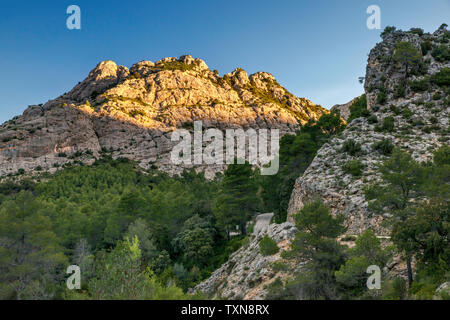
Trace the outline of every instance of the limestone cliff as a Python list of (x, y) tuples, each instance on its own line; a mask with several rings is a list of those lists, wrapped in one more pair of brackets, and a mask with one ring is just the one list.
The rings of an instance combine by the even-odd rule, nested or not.
[[(74, 160), (89, 164), (102, 150), (110, 152), (114, 158), (123, 157), (137, 161), (144, 168), (155, 166), (170, 173), (179, 173), (185, 168), (171, 164), (169, 153), (172, 146), (170, 133), (177, 128), (191, 129), (193, 121), (201, 120), (205, 128), (279, 128), (282, 134), (295, 132), (299, 124), (320, 117), (326, 110), (306, 99), (295, 97), (276, 82), (275, 78), (269, 73), (259, 72), (249, 76), (244, 70), (240, 69), (220, 77), (216, 71), (212, 72), (203, 61), (187, 55), (179, 58), (166, 58), (156, 62), (142, 61), (129, 68), (118, 66), (112, 61), (101, 62), (86, 78), (69, 92), (42, 105), (30, 106), (23, 114), (3, 124), (0, 128), (0, 176), (14, 174), (21, 168), (27, 172), (39, 169), (55, 171), (57, 167)], [(199, 166), (198, 170), (204, 170), (208, 176), (213, 176), (216, 171), (224, 170), (222, 166)]]
[[(450, 66), (448, 60), (433, 57), (431, 48), (448, 45), (449, 32), (443, 27), (432, 34), (419, 34), (412, 32), (394, 31), (383, 34), (383, 41), (375, 46), (369, 54), (365, 80), (365, 88), (368, 108), (371, 113), (370, 117), (363, 117), (355, 119), (349, 124), (343, 133), (335, 137), (321, 148), (312, 163), (302, 176), (297, 179), (290, 201), (288, 212), (290, 222), (293, 215), (301, 209), (306, 202), (317, 196), (321, 197), (334, 213), (341, 213), (345, 215), (350, 234), (358, 234), (370, 227), (374, 227), (380, 233), (384, 233), (380, 227), (381, 217), (370, 214), (363, 192), (364, 187), (378, 181), (377, 166), (386, 157), (375, 148), (373, 144), (389, 138), (395, 146), (410, 152), (415, 159), (421, 161), (431, 160), (433, 151), (449, 141), (449, 90), (432, 80), (437, 73)], [(398, 66), (392, 59), (396, 44), (401, 41), (411, 43), (423, 55), (420, 69), (414, 74), (409, 76), (406, 85), (404, 69)], [(364, 165), (363, 176), (354, 177), (343, 170), (344, 164), (350, 160), (359, 160)], [(345, 142), (351, 140), (361, 145), (361, 151), (352, 156), (342, 150)], [(389, 117), (393, 117), (393, 128), (383, 128), (383, 120)]]

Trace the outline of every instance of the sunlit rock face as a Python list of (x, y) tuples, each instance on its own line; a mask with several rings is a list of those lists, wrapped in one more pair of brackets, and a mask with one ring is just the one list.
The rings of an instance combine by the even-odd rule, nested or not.
[[(211, 71), (204, 61), (187, 55), (179, 58), (165, 58), (157, 62), (145, 61), (138, 62), (129, 69), (110, 61), (101, 62), (90, 72), (88, 77), (67, 93), (42, 105), (30, 106), (23, 114), (3, 124), (0, 128), (0, 176), (15, 174), (20, 168), (32, 173), (35, 169), (54, 171), (63, 164), (73, 162), (92, 163), (102, 150), (110, 153), (113, 158), (124, 157), (135, 161), (144, 168), (156, 167), (171, 174), (180, 173), (189, 165), (174, 165), (170, 159), (170, 152), (172, 148), (171, 133), (178, 128), (192, 130), (194, 121), (202, 121), (204, 128), (217, 128), (222, 130), (229, 128), (279, 129), (281, 134), (294, 133), (300, 125), (311, 119), (318, 119), (326, 110), (306, 99), (296, 97), (279, 85), (270, 73), (260, 72), (249, 76), (244, 70), (240, 69), (220, 77), (217, 72)], [(203, 171), (209, 177), (224, 169), (224, 165), (198, 165), (195, 169)]]

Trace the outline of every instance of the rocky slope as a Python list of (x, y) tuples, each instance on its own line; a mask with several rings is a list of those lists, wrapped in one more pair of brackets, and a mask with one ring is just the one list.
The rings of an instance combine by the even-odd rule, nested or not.
[[(228, 298), (261, 299), (267, 294), (263, 287), (279, 277), (283, 278), (291, 276), (285, 272), (273, 269), (274, 263), (283, 261), (279, 254), (264, 258), (259, 253), (259, 243), (265, 233), (273, 238), (283, 250), (287, 250), (296, 232), (292, 219), (305, 203), (319, 196), (331, 209), (332, 213), (341, 213), (345, 215), (349, 234), (358, 235), (369, 227), (374, 228), (384, 243), (390, 242), (385, 231), (380, 225), (382, 218), (373, 215), (367, 210), (368, 205), (363, 193), (363, 187), (378, 181), (377, 166), (386, 157), (373, 148), (374, 144), (385, 139), (390, 139), (395, 146), (410, 151), (415, 159), (422, 161), (432, 160), (432, 152), (444, 144), (448, 144), (450, 138), (449, 121), (450, 109), (448, 92), (445, 87), (430, 83), (427, 89), (421, 92), (416, 92), (407, 84), (402, 98), (396, 93), (398, 85), (403, 82), (403, 75), (392, 59), (396, 43), (400, 41), (409, 41), (420, 51), (426, 41), (432, 48), (444, 44), (448, 45), (449, 33), (445, 28), (441, 28), (434, 33), (421, 35), (410, 32), (394, 31), (383, 35), (383, 41), (372, 49), (369, 56), (365, 81), (365, 88), (370, 116), (358, 118), (351, 121), (345, 130), (322, 147), (309, 167), (302, 176), (297, 179), (290, 200), (288, 222), (281, 225), (271, 224), (268, 229), (253, 239), (249, 245), (242, 248), (232, 255), (229, 261), (213, 273), (211, 277), (194, 288), (213, 296), (220, 296)], [(422, 58), (426, 70), (409, 78), (414, 81), (429, 79), (435, 74), (450, 66), (449, 62), (437, 61), (428, 50)], [(344, 172), (343, 165), (350, 160), (358, 160), (365, 165), (362, 177), (355, 177)], [(385, 271), (391, 274), (406, 276), (406, 267), (398, 256), (388, 263)], [(342, 150), (344, 141), (353, 140), (361, 145), (361, 151), (353, 156)], [(394, 127), (392, 131), (382, 130), (383, 118), (394, 117)], [(342, 116), (347, 119), (350, 114), (350, 103), (333, 107), (342, 112)], [(279, 237), (278, 231), (286, 228), (287, 232), (283, 237)], [(355, 242), (341, 242), (352, 248)], [(379, 98), (381, 92), (386, 94), (384, 101)], [(301, 271), (301, 264), (293, 268)]]
[[(300, 123), (320, 117), (326, 110), (306, 99), (295, 97), (277, 83), (271, 73), (259, 72), (249, 76), (241, 68), (220, 78), (217, 71), (211, 71), (203, 61), (187, 55), (179, 58), (166, 58), (156, 62), (142, 61), (129, 68), (118, 66), (112, 61), (101, 62), (86, 78), (69, 92), (43, 105), (30, 106), (22, 115), (3, 124), (0, 128), (0, 176), (14, 174), (20, 169), (27, 171), (46, 169), (53, 170), (66, 163), (76, 161), (90, 163), (102, 150), (110, 152), (114, 158), (123, 157), (137, 161), (144, 168), (155, 166), (170, 173), (180, 173), (184, 168), (172, 165), (169, 155), (172, 147), (171, 132), (177, 128), (192, 129), (194, 120), (202, 120), (204, 128), (279, 128), (282, 134), (294, 132)], [(216, 171), (223, 170), (222, 166), (198, 166), (212, 177)]]
[[(296, 229), (293, 224), (287, 222), (282, 224), (272, 224), (261, 230), (257, 235), (253, 236), (250, 242), (231, 255), (228, 261), (218, 269), (205, 281), (196, 286), (192, 291), (200, 291), (211, 298), (215, 298), (255, 300), (259, 300), (264, 298), (267, 292), (265, 287), (278, 277), (287, 277), (290, 275), (275, 270), (273, 263), (282, 260), (280, 256), (281, 252), (288, 249), (290, 242), (295, 237)], [(268, 256), (263, 256), (260, 252), (259, 242), (266, 234), (275, 241), (280, 249), (278, 253)]]
[[(375, 228), (380, 234), (384, 232), (380, 226), (381, 218), (370, 213), (363, 192), (364, 187), (378, 181), (377, 166), (385, 157), (374, 148), (374, 144), (388, 138), (395, 146), (410, 151), (415, 159), (421, 161), (431, 160), (433, 151), (449, 141), (449, 116), (450, 112), (448, 90), (430, 81), (435, 74), (450, 66), (449, 60), (439, 61), (431, 55), (431, 50), (423, 52), (424, 47), (432, 48), (444, 45), (448, 47), (449, 32), (442, 27), (432, 34), (417, 34), (413, 32), (393, 31), (383, 35), (383, 41), (375, 46), (369, 54), (365, 80), (365, 87), (368, 109), (371, 113), (370, 117), (357, 118), (350, 123), (342, 134), (334, 138), (322, 147), (305, 173), (297, 179), (291, 198), (288, 212), (290, 218), (303, 207), (304, 203), (317, 196), (321, 197), (334, 213), (341, 213), (345, 215), (350, 234), (358, 234), (370, 227)], [(399, 93), (399, 89), (404, 81), (404, 69), (399, 67), (392, 58), (396, 44), (401, 41), (407, 41), (424, 54), (422, 58), (422, 69), (415, 75), (408, 76), (410, 80), (417, 84), (424, 80), (428, 81), (428, 87), (423, 91), (411, 86), (409, 81), (405, 87), (403, 94)], [(343, 171), (343, 165), (350, 160), (359, 160), (364, 166), (362, 177), (355, 177)], [(350, 139), (361, 145), (361, 152), (352, 156), (342, 150), (344, 143)], [(382, 121), (389, 116), (394, 118), (394, 127), (391, 131), (383, 129)]]

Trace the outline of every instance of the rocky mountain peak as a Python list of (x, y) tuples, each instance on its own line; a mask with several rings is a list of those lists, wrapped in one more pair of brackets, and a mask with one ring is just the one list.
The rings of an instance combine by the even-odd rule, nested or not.
[[(29, 172), (37, 167), (53, 171), (64, 163), (76, 161), (69, 156), (89, 151), (88, 155), (75, 160), (88, 163), (103, 150), (107, 150), (115, 157), (123, 157), (135, 160), (144, 167), (156, 166), (170, 173), (181, 172), (184, 168), (170, 164), (171, 134), (176, 128), (192, 128), (194, 121), (201, 120), (204, 126), (222, 129), (239, 127), (244, 128), (278, 128), (282, 134), (294, 133), (300, 124), (312, 119), (318, 119), (326, 110), (306, 99), (295, 97), (280, 85), (270, 73), (260, 72), (249, 76), (243, 69), (238, 68), (222, 77), (215, 71), (211, 71), (203, 60), (187, 55), (178, 58), (168, 57), (155, 62), (143, 60), (135, 64), (129, 69), (109, 60), (100, 63), (79, 83), (69, 92), (40, 106), (30, 106), (23, 115), (2, 125), (0, 129), (0, 171), (1, 175), (14, 174), (19, 168)], [(199, 168), (209, 171), (208, 176), (213, 176), (215, 172), (223, 170), (223, 166)]]

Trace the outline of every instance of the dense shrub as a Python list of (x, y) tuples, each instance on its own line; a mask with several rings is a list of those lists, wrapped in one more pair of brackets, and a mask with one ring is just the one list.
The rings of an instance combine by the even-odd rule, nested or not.
[(384, 139), (380, 141), (373, 144), (372, 146), (373, 150), (375, 150), (384, 155), (390, 155), (392, 152), (394, 148), (394, 146), (391, 140), (386, 138), (384, 138)]
[(379, 92), (377, 96), (377, 100), (376, 100), (378, 104), (384, 105), (386, 103), (387, 99), (387, 95), (385, 91), (380, 91), (382, 92)]
[(409, 85), (410, 85), (412, 91), (417, 92), (421, 92), (427, 90), (429, 87), (429, 80), (425, 78), (426, 79), (419, 80), (409, 81)]
[(431, 81), (436, 84), (440, 86), (449, 86), (450, 84), (450, 68), (443, 68), (441, 71), (433, 75), (432, 79)]
[(450, 60), (450, 50), (448, 46), (448, 45), (443, 44), (439, 46), (434, 48), (431, 53), (431, 54), (436, 60), (440, 62), (444, 62)]
[(357, 160), (351, 160), (347, 162), (346, 162), (343, 167), (344, 172), (351, 175), (356, 177), (361, 176), (363, 170), (365, 166), (364, 165), (361, 161)]
[(346, 152), (351, 155), (354, 156), (361, 152), (361, 144), (357, 142), (356, 143), (353, 139), (349, 139), (345, 141), (341, 150), (341, 151)]
[(260, 253), (264, 256), (269, 256), (275, 254), (279, 251), (279, 249), (276, 242), (271, 238), (267, 235), (260, 241), (259, 245), (260, 249)]
[(396, 31), (396, 27), (394, 26), (386, 26), (382, 33), (381, 32), (380, 36), (383, 37), (388, 34), (393, 32)]
[(432, 100), (440, 100), (442, 96), (441, 95), (439, 92), (435, 92), (437, 93), (434, 93), (432, 98), (434, 99)]
[(370, 124), (373, 124), (378, 122), (378, 120), (377, 116), (373, 114), (374, 115), (372, 115), (367, 119)]
[(424, 34), (424, 30), (420, 28), (411, 28), (410, 31), (411, 33), (416, 34), (420, 36), (422, 36)]
[(350, 115), (347, 121), (349, 123), (354, 119), (362, 117), (366, 117), (370, 114), (368, 110), (367, 109), (367, 103), (366, 96), (365, 94), (360, 97), (356, 99), (349, 109), (350, 111)]
[(426, 55), (432, 48), (432, 44), (430, 40), (427, 40), (421, 43), (421, 50), (423, 55)]
[(413, 114), (413, 112), (408, 108), (404, 108), (402, 111), (402, 115), (407, 119), (411, 118), (411, 117)]
[(405, 87), (403, 83), (399, 83), (401, 84), (398, 84), (395, 90), (394, 95), (395, 98), (400, 98), (405, 97), (406, 93), (406, 91)]
[(381, 127), (382, 131), (392, 132), (394, 129), (394, 122), (395, 124), (394, 118), (390, 116), (383, 119), (382, 125)]

